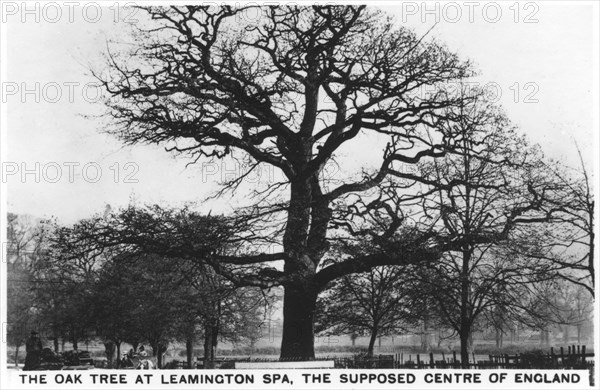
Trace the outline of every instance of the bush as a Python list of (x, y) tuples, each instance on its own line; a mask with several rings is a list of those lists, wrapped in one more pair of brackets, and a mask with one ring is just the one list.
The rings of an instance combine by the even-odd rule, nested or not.
[(279, 355), (280, 351), (280, 347), (271, 347), (251, 348), (247, 346), (243, 347), (239, 347), (231, 349), (225, 350), (219, 350), (219, 355), (224, 356), (228, 356), (251, 355)]
[[(106, 354), (104, 350), (90, 350), (89, 352), (91, 357), (94, 359), (99, 359), (103, 358), (106, 359)], [(115, 351), (115, 356), (116, 354), (116, 349)]]
[(476, 354), (492, 355), (505, 354), (513, 355), (518, 353), (522, 353), (537, 350), (539, 350), (539, 345), (534, 345), (521, 344), (515, 345), (513, 344), (505, 345), (501, 348), (496, 348), (494, 344), (493, 346), (482, 344), (475, 344), (473, 349)]
[(320, 345), (315, 348), (315, 352), (320, 353), (330, 353), (337, 352), (350, 353), (355, 354), (367, 351), (367, 347), (361, 346), (345, 346), (332, 344), (328, 345)]

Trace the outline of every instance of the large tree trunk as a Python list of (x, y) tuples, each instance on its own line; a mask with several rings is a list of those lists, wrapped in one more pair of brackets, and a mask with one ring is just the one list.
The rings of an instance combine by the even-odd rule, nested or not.
[(281, 349), (281, 360), (292, 359), (314, 360), (315, 355), (314, 350), (314, 334), (313, 329), (314, 315), (317, 296), (318, 292), (307, 290), (309, 291), (287, 286), (284, 293), (283, 322), (283, 331)]
[(150, 343), (153, 351), (153, 355), (156, 359), (156, 367), (157, 369), (161, 369), (163, 365), (163, 355), (166, 351), (167, 350), (167, 346), (163, 344), (158, 340), (155, 341)]
[(77, 332), (75, 328), (76, 327), (72, 327), (72, 342), (73, 350), (78, 350), (78, 337)]
[(20, 344), (17, 344), (15, 347), (15, 358), (14, 356), (15, 362), (15, 367), (18, 367), (18, 360)]
[(193, 340), (190, 336), (186, 341), (186, 351), (187, 367), (188, 369), (192, 369), (193, 361)]
[(156, 340), (150, 342), (151, 347), (153, 352), (153, 355), (156, 359), (156, 368), (158, 369), (162, 368), (163, 364), (163, 354), (165, 350), (166, 352), (166, 346), (161, 343), (160, 341)]
[(497, 327), (496, 327), (495, 331), (496, 333), (495, 337), (496, 341), (496, 348), (500, 349), (503, 345), (503, 333), (501, 328)]
[(589, 225), (589, 242), (588, 265), (588, 269), (591, 280), (592, 289), (591, 292), (593, 297), (595, 296), (593, 288), (595, 285), (595, 272), (594, 265), (595, 243), (594, 216), (594, 212), (589, 212), (589, 219), (588, 223)]
[[(314, 360), (314, 335), (313, 326), (315, 309), (319, 288), (313, 284), (317, 266), (328, 247), (326, 236), (328, 223), (331, 217), (331, 211), (328, 206), (328, 202), (320, 198), (322, 194), (319, 185), (318, 174), (313, 177), (291, 182), (291, 192), (286, 229), (283, 239), (283, 247), (287, 256), (284, 267), (284, 273), (292, 280), (284, 285), (283, 330), (280, 358), (284, 360), (289, 359)], [(307, 145), (303, 158), (310, 155), (310, 149)]]
[(53, 343), (54, 351), (57, 355), (59, 352), (59, 332), (55, 325), (52, 329), (53, 335)]
[(469, 368), (469, 351), (468, 347), (469, 343), (469, 335), (470, 331), (468, 330), (461, 330), (460, 335), (460, 340), (461, 362), (461, 367), (464, 368)]
[(428, 330), (428, 326), (426, 318), (422, 323), (420, 338), (421, 344), (421, 350), (424, 352), (430, 349), (431, 343), (430, 336)]
[(218, 341), (220, 333), (220, 320), (217, 318), (215, 325), (213, 326), (212, 335), (212, 345), (211, 356), (211, 360), (215, 359), (217, 355), (217, 351)]
[(159, 342), (158, 346), (157, 363), (157, 367), (155, 368), (159, 369), (163, 368), (164, 362), (164, 357), (168, 348), (168, 346)]
[(375, 340), (377, 339), (377, 333), (378, 331), (377, 326), (374, 326), (371, 331), (371, 334), (368, 347), (367, 354), (369, 357), (373, 356)]
[(117, 353), (116, 356), (117, 360), (116, 364), (116, 368), (120, 368), (121, 362), (121, 350), (120, 345), (121, 347), (121, 342), (119, 341), (120, 342), (116, 342), (116, 349)]
[[(114, 342), (110, 341), (106, 341), (105, 343), (104, 341), (105, 350), (105, 354), (107, 358), (107, 363), (109, 367), (112, 367), (113, 365), (115, 349), (115, 345)], [(118, 359), (118, 354), (117, 357)]]
[(463, 257), (461, 275), (461, 294), (460, 329), (461, 355), (461, 360), (462, 368), (468, 368), (469, 350), (468, 352), (470, 334), (471, 332), (470, 309), (470, 296), (469, 292), (470, 287), (469, 278), (469, 268), (472, 252), (472, 248), (465, 248), (462, 253)]
[(205, 324), (204, 337), (204, 368), (207, 369), (212, 368), (215, 356), (215, 352), (218, 340), (218, 322), (216, 325), (215, 322), (210, 321)]
[(205, 326), (204, 335), (204, 359), (203, 368), (206, 369), (213, 368), (208, 366), (211, 364), (212, 346), (212, 327), (208, 326)]

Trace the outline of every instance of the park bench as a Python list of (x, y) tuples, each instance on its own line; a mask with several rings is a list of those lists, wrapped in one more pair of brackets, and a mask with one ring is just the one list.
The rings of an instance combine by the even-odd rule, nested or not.
[(334, 360), (315, 360), (313, 361), (285, 361), (263, 362), (235, 362), (235, 368), (238, 369), (323, 369), (334, 368)]

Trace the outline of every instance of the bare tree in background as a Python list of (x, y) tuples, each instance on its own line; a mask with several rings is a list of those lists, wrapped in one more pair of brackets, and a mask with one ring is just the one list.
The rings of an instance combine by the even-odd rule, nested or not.
[[(321, 294), (317, 303), (317, 322), (316, 329), (319, 333), (340, 335), (345, 334), (364, 334), (369, 336), (367, 354), (372, 357), (376, 339), (381, 336), (393, 334), (408, 328), (420, 317), (419, 307), (409, 294), (411, 281), (409, 277), (411, 271), (399, 266), (379, 266), (361, 274), (347, 275), (336, 280)], [(365, 249), (354, 248), (354, 251), (360, 251)]]
[(503, 113), (484, 99), (479, 98), (461, 107), (459, 119), (453, 125), (461, 135), (455, 146), (453, 153), (420, 165), (421, 176), (427, 177), (432, 184), (424, 201), (424, 214), (430, 218), (437, 218), (437, 228), (445, 232), (454, 244), (441, 260), (431, 266), (431, 272), (421, 273), (420, 280), (430, 288), (425, 289), (437, 303), (443, 316), (451, 327), (457, 331), (460, 338), (462, 364), (467, 367), (470, 337), (477, 318), (487, 307), (512, 294), (506, 291), (506, 285), (533, 282), (547, 271), (527, 256), (515, 256), (510, 260), (494, 249), (510, 240), (517, 230), (528, 231), (543, 223), (551, 222), (558, 211), (546, 198), (548, 193), (561, 186), (544, 174), (543, 160), (535, 148), (528, 146), (524, 137), (520, 137)]
[(544, 234), (548, 249), (543, 257), (555, 265), (559, 277), (586, 289), (591, 296), (595, 297), (595, 268), (594, 263), (595, 241), (595, 202), (592, 183), (593, 177), (586, 167), (581, 152), (578, 148), (581, 165), (579, 169), (573, 169), (555, 164), (551, 169), (556, 181), (562, 184), (562, 190), (557, 192), (554, 199), (555, 207), (561, 208), (560, 218), (557, 223), (547, 227)]
[(37, 284), (36, 277), (36, 269), (46, 256), (48, 244), (48, 232), (43, 221), (36, 220), (28, 216), (7, 213), (7, 239), (6, 252), (7, 274), (7, 319), (8, 323), (7, 334), (7, 342), (15, 347), (15, 365), (18, 365), (20, 348), (25, 342), (31, 330), (44, 331), (39, 327), (44, 324), (43, 319), (42, 307), (37, 299), (36, 288)]

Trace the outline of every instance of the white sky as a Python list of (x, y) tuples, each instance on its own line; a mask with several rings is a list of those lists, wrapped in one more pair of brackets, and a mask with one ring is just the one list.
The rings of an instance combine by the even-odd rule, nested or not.
[[(124, 148), (117, 140), (101, 133), (102, 121), (83, 117), (102, 113), (102, 105), (88, 103), (83, 97), (85, 84), (92, 81), (87, 72), (88, 63), (98, 64), (108, 38), (122, 35), (127, 29), (127, 23), (113, 23), (114, 9), (102, 8), (102, 19), (95, 23), (84, 20), (81, 8), (74, 8), (72, 24), (66, 9), (54, 24), (46, 20), (56, 18), (55, 10), (39, 9), (39, 23), (34, 20), (36, 14), (28, 15), (25, 24), (20, 20), (23, 15), (6, 12), (7, 32), (5, 65), (7, 77), (2, 83), (2, 100), (6, 103), (8, 132), (3, 140), (7, 142), (8, 152), (3, 158), (3, 172), (19, 167), (19, 174), (6, 176), (9, 211), (43, 217), (55, 216), (65, 223), (103, 211), (107, 202), (114, 208), (126, 205), (132, 198), (144, 203), (153, 202), (173, 204), (200, 200), (214, 188), (214, 175), (202, 173), (201, 164), (185, 169), (186, 160), (175, 159), (161, 148), (142, 146)], [(441, 20), (431, 34), (464, 57), (474, 61), (481, 74), (480, 83), (496, 82), (502, 92), (500, 101), (508, 115), (534, 142), (540, 143), (548, 156), (561, 158), (574, 165), (578, 163), (574, 141), (578, 142), (588, 166), (592, 168), (598, 144), (594, 118), (597, 113), (594, 100), (598, 90), (597, 67), (597, 8), (588, 3), (558, 3), (536, 2), (538, 8), (520, 3), (517, 23), (513, 2), (502, 3), (502, 15), (496, 18), (495, 8), (482, 4), (474, 8), (471, 22), (468, 8), (462, 6), (460, 19), (455, 24), (448, 21), (458, 19), (456, 9), (441, 3), (436, 14), (434, 3), (428, 3), (429, 14), (422, 14), (421, 1), (403, 7), (383, 6), (385, 10), (398, 16), (398, 20), (422, 33), (428, 30), (438, 15)], [(51, 179), (55, 176), (57, 163), (63, 176), (55, 183), (46, 182), (42, 176), (38, 184), (34, 175), (21, 176), (23, 166), (34, 171), (36, 162), (41, 164), (39, 170)], [(82, 166), (92, 161), (102, 169), (102, 176), (96, 184), (82, 177)], [(124, 183), (124, 176), (133, 169), (125, 170), (127, 162), (137, 164), (140, 170), (133, 174), (138, 183)], [(34, 94), (23, 94), (23, 88), (34, 89), (39, 82), (39, 93), (58, 102), (36, 101)], [(357, 161), (365, 150), (358, 145), (352, 154)], [(73, 167), (74, 177), (70, 181), (67, 163), (80, 164)], [(120, 177), (115, 184), (114, 175), (115, 162), (119, 164)], [(87, 170), (89, 180), (94, 178), (96, 170), (92, 167)], [(519, 98), (515, 103), (515, 82), (519, 85)], [(60, 86), (62, 97), (56, 98), (56, 83)], [(70, 102), (68, 82), (72, 84), (73, 98)], [(95, 10), (89, 8), (88, 20), (93, 19)], [(228, 209), (224, 200), (216, 209)], [(524, 103), (527, 96), (538, 102)], [(536, 23), (523, 23), (526, 16)]]

